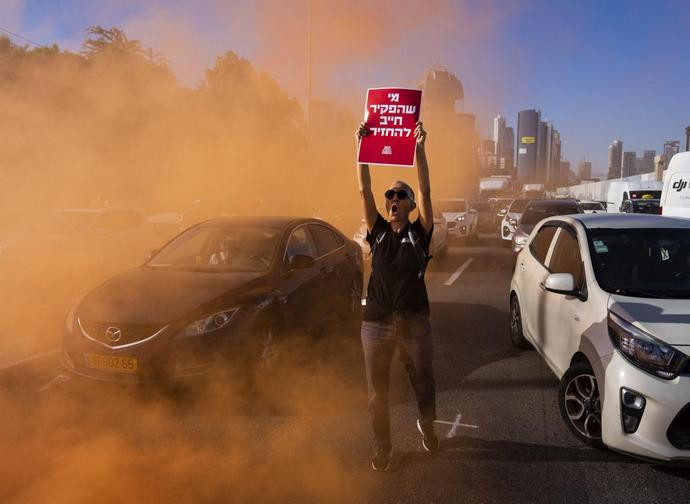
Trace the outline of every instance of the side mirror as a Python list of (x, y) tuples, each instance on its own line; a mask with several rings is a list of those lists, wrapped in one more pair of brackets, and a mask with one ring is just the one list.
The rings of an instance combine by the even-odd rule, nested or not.
[(474, 214), (478, 213), (478, 210), (477, 210), (473, 208), (471, 210), (470, 208), (470, 213), (476, 213)]
[(308, 269), (314, 266), (315, 262), (313, 258), (307, 255), (298, 254), (293, 256), (290, 262), (290, 269), (296, 270), (297, 269)]
[(549, 275), (544, 282), (544, 287), (547, 291), (559, 294), (570, 295), (576, 296), (580, 293), (575, 288), (573, 275), (569, 273), (555, 273)]

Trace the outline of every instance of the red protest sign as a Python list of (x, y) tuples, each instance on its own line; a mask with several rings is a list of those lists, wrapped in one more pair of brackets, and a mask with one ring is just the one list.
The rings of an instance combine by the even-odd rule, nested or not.
[(406, 166), (413, 166), (416, 147), (416, 141), (414, 136), (415, 124), (419, 120), (422, 91), (417, 89), (401, 88), (369, 88), (367, 92), (365, 118), (368, 134), (360, 141), (357, 163), (368, 164)]

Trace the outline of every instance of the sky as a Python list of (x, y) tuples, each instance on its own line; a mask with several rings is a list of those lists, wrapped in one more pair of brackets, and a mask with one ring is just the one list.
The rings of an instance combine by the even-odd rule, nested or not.
[[(607, 148), (613, 139), (622, 139), (624, 150), (661, 150), (664, 140), (683, 140), (684, 128), (690, 124), (690, 41), (688, 0), (631, 1), (443, 0), (428, 2), (382, 0), (359, 4), (342, 0), (312, 2), (312, 65), (314, 98), (334, 101), (357, 114), (362, 108), (366, 87), (419, 83), (429, 66), (442, 63), (462, 81), (465, 93), (464, 111), (476, 114), (480, 137), (490, 137), (493, 116), (502, 114), (515, 128), (519, 109), (537, 108), (562, 133), (563, 157), (574, 165), (581, 160), (592, 160), (594, 173), (606, 173)], [(232, 50), (272, 76), (293, 96), (305, 101), (308, 0), (279, 1), (157, 0), (0, 0), (0, 26), (40, 44), (56, 43), (63, 49), (79, 51), (88, 25), (123, 28), (128, 36), (166, 55), (181, 84), (195, 87), (219, 54)]]

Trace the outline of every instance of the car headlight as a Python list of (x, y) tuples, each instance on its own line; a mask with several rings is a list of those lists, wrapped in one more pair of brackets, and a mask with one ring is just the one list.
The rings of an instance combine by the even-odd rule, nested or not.
[(609, 311), (608, 318), (608, 325), (609, 335), (614, 345), (628, 361), (644, 371), (664, 379), (670, 380), (676, 378), (685, 367), (689, 357), (633, 325), (614, 313)]
[(181, 335), (185, 337), (192, 337), (210, 333), (226, 327), (231, 321), (239, 310), (237, 307), (215, 313), (201, 319), (195, 321), (186, 326)]
[(527, 242), (529, 238), (529, 236), (524, 234), (515, 234), (514, 236), (514, 240), (517, 245), (519, 245), (524, 246)]
[(465, 220), (465, 216), (458, 216), (456, 220), (460, 222), (464, 221)]

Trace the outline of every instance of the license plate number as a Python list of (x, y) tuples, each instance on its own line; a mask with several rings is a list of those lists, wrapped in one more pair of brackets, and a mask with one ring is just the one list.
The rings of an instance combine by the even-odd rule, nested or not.
[(137, 371), (138, 367), (138, 362), (137, 358), (130, 357), (110, 356), (91, 353), (85, 353), (85, 365), (89, 368), (125, 373), (133, 373)]

